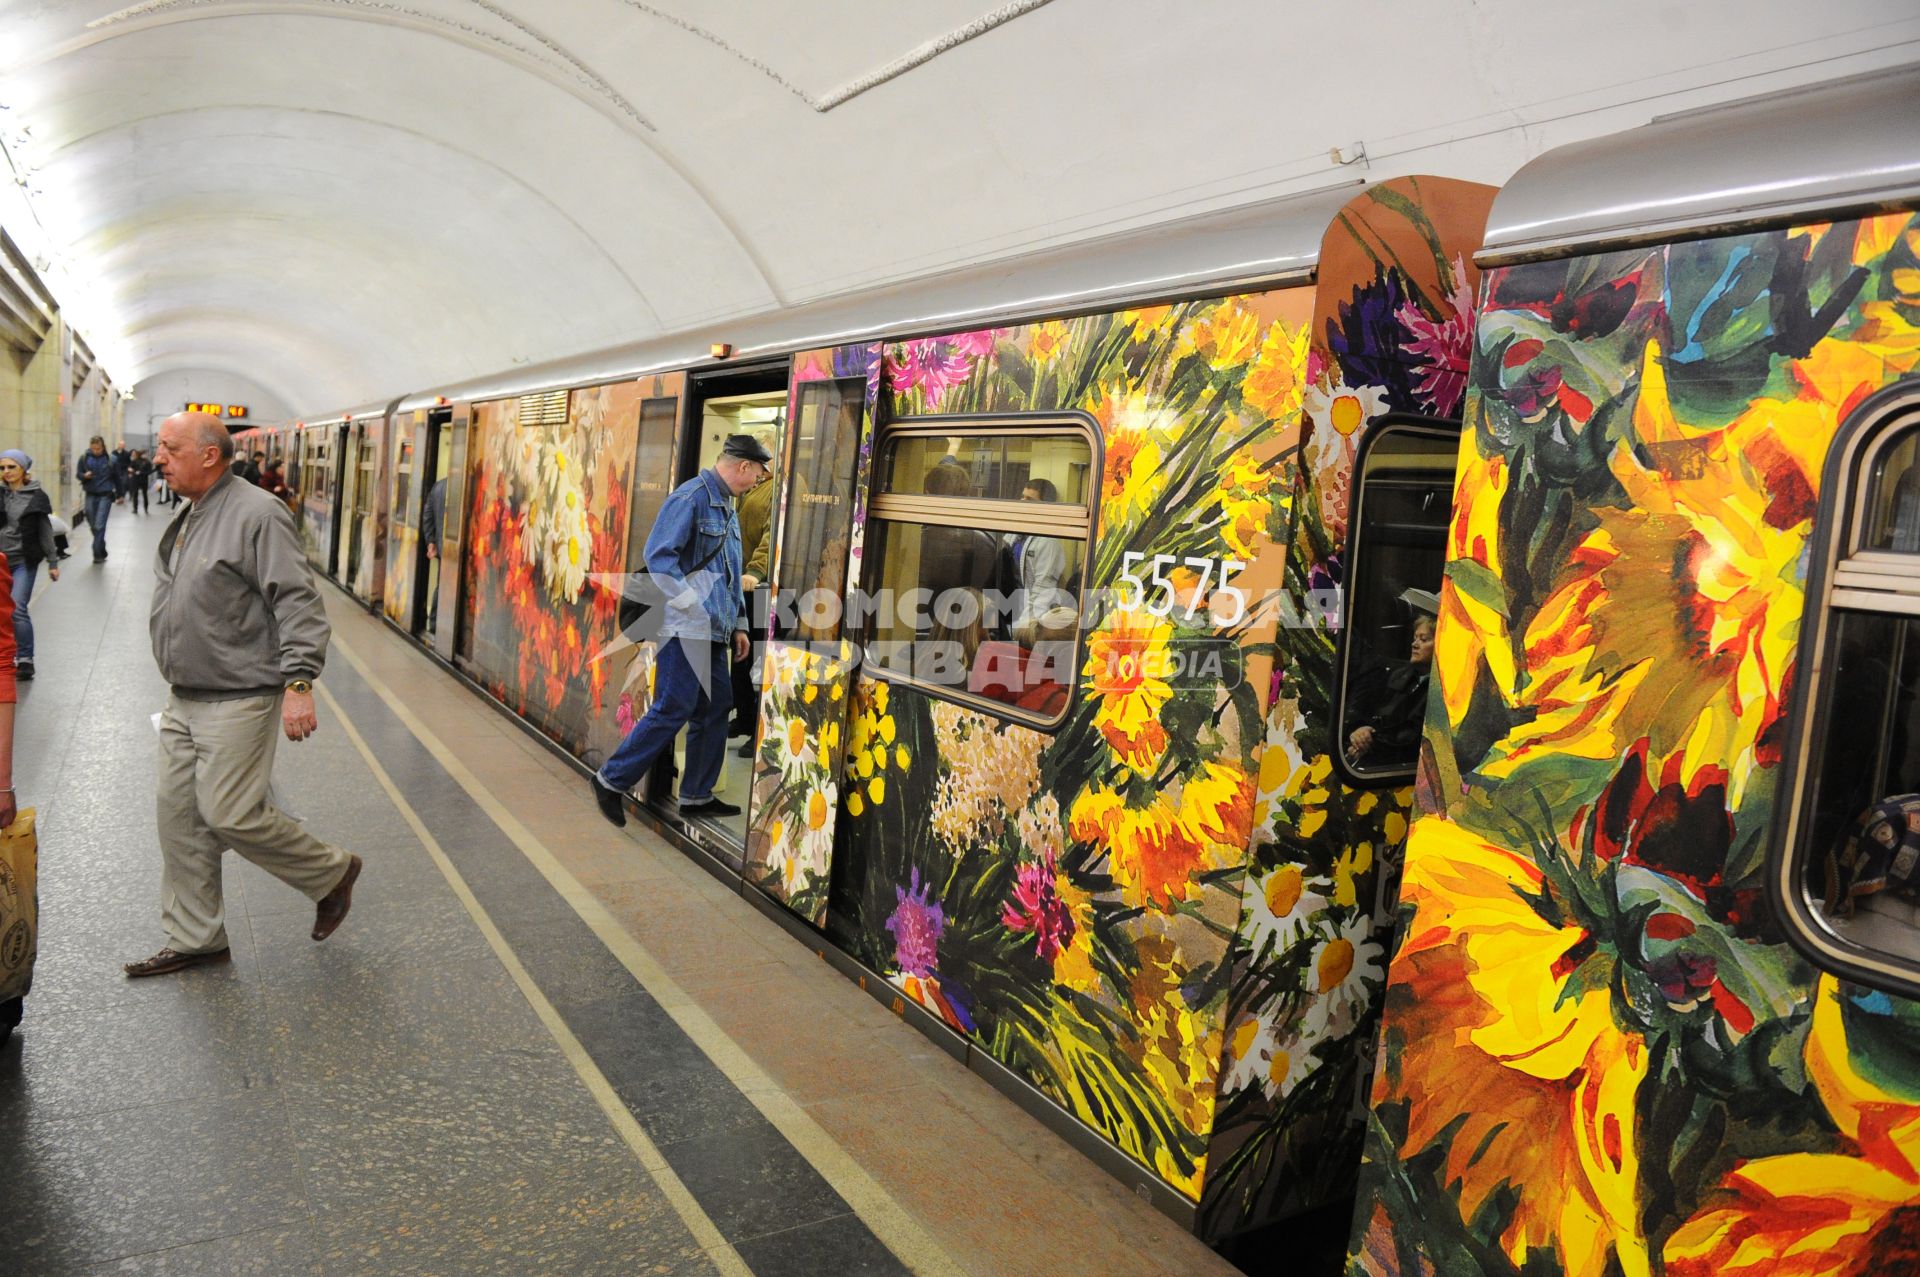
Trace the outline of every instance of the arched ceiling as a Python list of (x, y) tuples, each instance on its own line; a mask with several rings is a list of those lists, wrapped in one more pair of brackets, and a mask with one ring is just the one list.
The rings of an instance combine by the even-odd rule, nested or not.
[[(0, 183), (0, 224), (51, 267), (49, 281), (120, 386), (179, 368), (233, 368), (313, 413), (1065, 241), (1346, 180), (1430, 171), (1497, 183), (1546, 146), (1642, 123), (1654, 114), (1920, 59), (1920, 16), (1893, 16), (1882, 0), (1830, 0), (1814, 15), (1798, 0), (1622, 0), (1558, 20), (1528, 0), (1418, 6), (1401, 0), (1017, 0), (839, 0), (831, 5), (772, 0), (146, 0), (0, 1), (0, 140), (21, 184)], [(1328, 154), (1358, 142), (1368, 158), (1349, 167)]]

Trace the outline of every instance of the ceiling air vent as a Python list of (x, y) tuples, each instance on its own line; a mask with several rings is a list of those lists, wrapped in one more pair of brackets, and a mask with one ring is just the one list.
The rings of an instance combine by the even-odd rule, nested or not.
[(561, 425), (568, 421), (568, 390), (561, 389), (548, 392), (523, 396), (519, 400), (518, 424), (523, 427)]

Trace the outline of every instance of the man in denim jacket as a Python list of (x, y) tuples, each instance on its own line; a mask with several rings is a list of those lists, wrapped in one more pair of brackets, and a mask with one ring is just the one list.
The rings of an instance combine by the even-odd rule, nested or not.
[(593, 792), (602, 814), (617, 827), (626, 824), (621, 797), (643, 778), (682, 728), (690, 724), (679, 802), (681, 814), (710, 817), (739, 815), (741, 808), (712, 795), (723, 762), (732, 694), (729, 660), (746, 661), (751, 649), (742, 601), (742, 539), (734, 502), (765, 478), (772, 455), (750, 435), (729, 435), (715, 464), (675, 490), (663, 505), (645, 545), (645, 565), (667, 599), (657, 656), (653, 703), (591, 780)]

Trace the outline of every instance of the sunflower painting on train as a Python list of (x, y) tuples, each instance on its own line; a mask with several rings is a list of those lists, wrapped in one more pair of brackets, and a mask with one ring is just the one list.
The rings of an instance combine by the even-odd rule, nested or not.
[[(1056, 443), (1060, 499), (1093, 508), (1086, 580), (1064, 622), (1072, 668), (1025, 722), (976, 698), (949, 699), (910, 683), (864, 675), (854, 684), (827, 931), (908, 995), (1189, 1197), (1198, 1197), (1217, 1088), (1229, 956), (1255, 803), (1256, 761), (1273, 623), (1245, 604), (1279, 587), (1291, 483), (1286, 454), (1296, 435), (1304, 384), (1310, 290), (1300, 289), (1128, 311), (890, 345), (884, 354), (890, 420), (954, 414), (1084, 413), (1099, 425), (1098, 452), (1082, 433)], [(1024, 463), (957, 438), (950, 459), (976, 496), (1019, 497)], [(866, 557), (886, 559), (887, 526), (869, 516)], [(1051, 713), (1057, 727), (1028, 725)]]
[(1245, 913), (1234, 945), (1219, 1102), (1201, 1231), (1217, 1236), (1350, 1193), (1364, 1133), (1361, 1108), (1385, 971), (1395, 864), (1408, 827), (1411, 789), (1355, 789), (1343, 784), (1332, 754), (1340, 745), (1332, 718), (1340, 592), (1348, 585), (1344, 565), (1357, 448), (1371, 426), (1389, 412), (1458, 419), (1466, 386), (1477, 275), (1463, 257), (1481, 238), (1492, 188), (1438, 179), (1407, 178), (1379, 185), (1350, 203), (1325, 235), (1303, 401), (1306, 419), (1296, 476), (1285, 591), (1291, 610), (1281, 625), (1260, 769)]
[(1806, 585), (1806, 554), (1832, 436), (1855, 404), (1920, 363), (1920, 221), (1903, 214), (1507, 268), (1490, 276), (1478, 326), (1420, 791), (1401, 895), (1402, 939), (1392, 962), (1352, 1272), (1403, 1275), (1464, 1271), (1564, 1277), (1737, 1274), (1837, 1277), (1914, 1271), (1920, 1262), (1919, 1014), (1910, 1003), (1816, 974), (1786, 945), (1763, 888)]
[(494, 696), (576, 755), (584, 753), (592, 723), (608, 701), (608, 663), (594, 658), (611, 644), (618, 630), (618, 590), (592, 579), (601, 572), (616, 582), (624, 567), (639, 391), (632, 382), (571, 391), (565, 417), (550, 424), (521, 425), (522, 399), (476, 404), (471, 444), (470, 501), (465, 548), (467, 581), (462, 655), (474, 677)]

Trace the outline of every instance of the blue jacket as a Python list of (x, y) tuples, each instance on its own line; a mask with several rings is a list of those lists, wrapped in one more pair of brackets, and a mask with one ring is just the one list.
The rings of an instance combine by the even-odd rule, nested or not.
[(121, 496), (122, 480), (121, 461), (110, 452), (96, 456), (90, 450), (82, 455), (76, 469), (76, 476), (82, 484), (84, 493), (95, 496), (106, 495)]
[(661, 636), (724, 640), (747, 629), (741, 598), (742, 538), (732, 495), (715, 470), (709, 468), (680, 486), (666, 499), (645, 543), (645, 564), (668, 599)]

